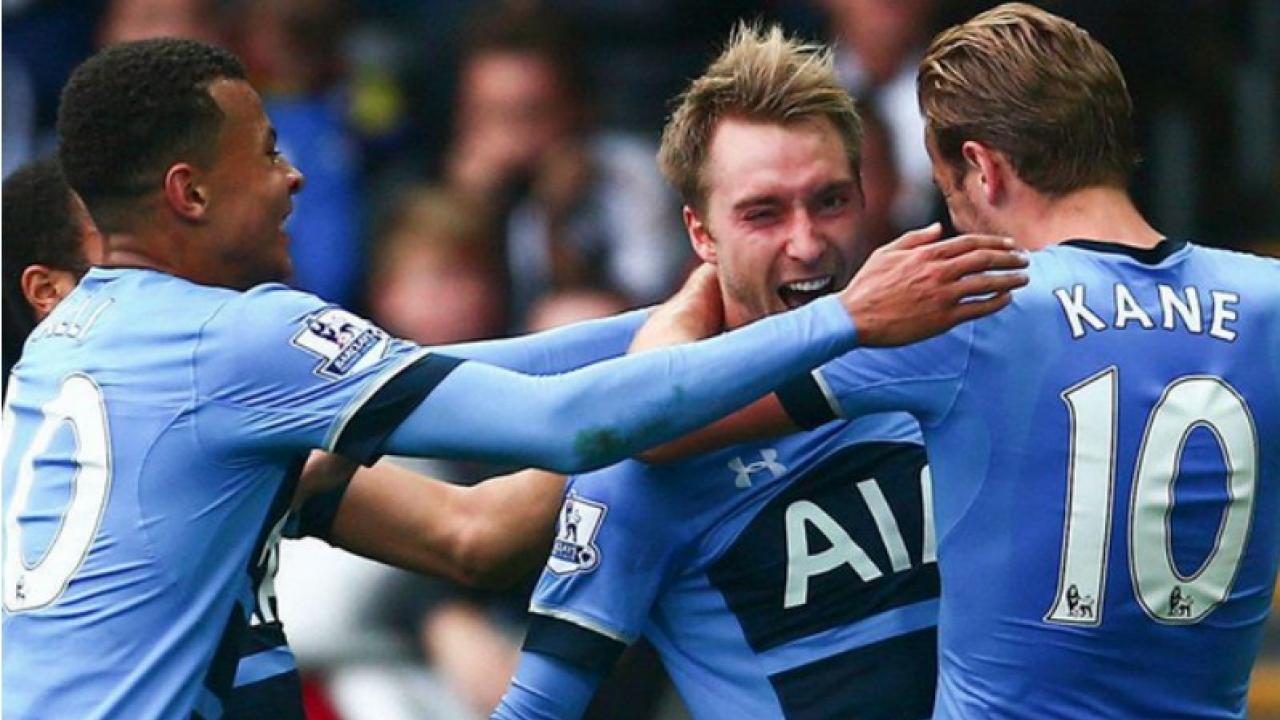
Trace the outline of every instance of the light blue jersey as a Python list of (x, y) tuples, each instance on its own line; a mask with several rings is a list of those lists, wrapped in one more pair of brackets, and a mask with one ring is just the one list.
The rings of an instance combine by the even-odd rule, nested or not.
[(695, 718), (859, 718), (907, 720), (930, 717), (935, 686), (938, 579), (928, 497), (929, 478), (916, 424), (905, 414), (886, 414), (827, 426), (806, 434), (730, 448), (671, 465), (647, 466), (634, 460), (570, 480), (552, 552), (531, 603), (532, 620), (517, 675), (495, 718), (578, 718), (599, 678), (625, 646), (643, 636), (651, 641)]
[(1016, 293), (1010, 308), (926, 342), (900, 349), (852, 352), (781, 395), (801, 424), (864, 413), (908, 409), (922, 425), (933, 475), (942, 587), (937, 718), (1126, 718), (1244, 718), (1248, 682), (1275, 584), (1280, 538), (1280, 262), (1167, 240), (1147, 252), (1096, 242), (1076, 241), (1033, 254), (1030, 285)]
[(433, 366), (425, 352), (317, 299), (276, 286), (263, 286), (247, 293), (204, 287), (148, 270), (94, 270), (32, 335), (10, 385), (4, 476), (4, 709), (6, 717), (137, 718), (217, 717), (233, 676), (249, 611), (256, 605), (252, 590), (266, 568), (257, 561), (273, 534), (279, 534), (307, 448), (324, 446), (365, 459), (382, 436), (429, 391), (434, 379), (406, 369)]
[[(541, 378), (431, 352), (399, 340), (345, 311), (279, 285), (263, 285), (245, 292), (202, 286), (150, 269), (95, 269), (29, 338), (9, 388), (3, 473), (4, 700), (6, 717), (115, 718), (219, 717), (235, 675), (244, 630), (264, 571), (263, 552), (281, 532), (294, 492), (296, 472), (309, 449), (324, 448), (367, 463), (380, 453), (452, 455), (584, 471), (689, 431), (760, 396), (783, 378), (836, 356), (856, 345), (856, 329), (835, 297), (706, 342), (609, 361), (562, 375)], [(756, 364), (726, 374), (726, 357), (752, 356)]]

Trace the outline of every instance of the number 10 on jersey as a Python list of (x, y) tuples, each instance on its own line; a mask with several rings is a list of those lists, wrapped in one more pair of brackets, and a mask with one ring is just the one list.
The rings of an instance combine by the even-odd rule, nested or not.
[[(1148, 417), (1137, 459), (1129, 502), (1128, 562), (1134, 593), (1145, 613), (1155, 621), (1170, 624), (1198, 623), (1227, 597), (1235, 580), (1249, 534), (1257, 483), (1259, 452), (1255, 425), (1244, 398), (1222, 378), (1196, 375), (1180, 378), (1167, 385)], [(1052, 606), (1044, 617), (1046, 622), (1091, 626), (1101, 624), (1107, 580), (1107, 564), (1113, 521), (1117, 444), (1119, 371), (1113, 366), (1065, 390), (1061, 395), (1070, 413), (1070, 440), (1067, 503), (1057, 592)], [(1172, 521), (1175, 482), (1188, 438), (1199, 427), (1212, 433), (1225, 460), (1227, 501), (1210, 553), (1193, 573), (1184, 577), (1173, 562)]]

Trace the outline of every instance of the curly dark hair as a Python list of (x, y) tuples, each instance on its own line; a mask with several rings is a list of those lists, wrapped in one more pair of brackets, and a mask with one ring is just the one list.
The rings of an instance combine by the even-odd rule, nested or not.
[(126, 229), (132, 219), (129, 212), (139, 198), (161, 187), (164, 172), (175, 162), (186, 159), (198, 162), (211, 161), (223, 114), (208, 92), (208, 85), (219, 79), (245, 79), (244, 66), (226, 49), (192, 40), (165, 38), (119, 44), (101, 51), (76, 68), (62, 94), (58, 116), (59, 157), (66, 179), (83, 200), (103, 233)]
[(29, 265), (38, 264), (83, 275), (88, 269), (81, 237), (79, 220), (74, 209), (71, 192), (55, 159), (51, 157), (25, 165), (4, 180), (2, 190), (4, 240), (1, 244), (3, 265), (3, 370), (6, 384), (9, 370), (20, 355), (25, 340), (35, 325), (35, 314), (22, 293), (21, 282), (22, 273)]

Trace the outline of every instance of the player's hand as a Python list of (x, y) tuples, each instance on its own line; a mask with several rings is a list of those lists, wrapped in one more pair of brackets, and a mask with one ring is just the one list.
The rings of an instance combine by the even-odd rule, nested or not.
[(703, 264), (693, 271), (681, 289), (655, 311), (637, 333), (629, 349), (630, 353), (696, 341), (715, 335), (722, 331), (724, 323), (724, 312), (718, 274), (714, 266)]
[(1011, 291), (1029, 282), (1024, 272), (987, 272), (992, 271), (1017, 271), (1028, 266), (1028, 260), (1010, 238), (987, 235), (965, 235), (943, 240), (941, 226), (936, 224), (910, 232), (875, 251), (840, 296), (856, 325), (860, 345), (865, 347), (903, 345), (936, 335), (962, 322), (996, 312), (1011, 302)]

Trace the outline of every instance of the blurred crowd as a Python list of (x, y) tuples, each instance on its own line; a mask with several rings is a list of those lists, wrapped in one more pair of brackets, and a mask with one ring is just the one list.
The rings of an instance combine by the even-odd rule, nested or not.
[[(925, 153), (914, 88), (917, 59), (934, 32), (997, 3), (962, 0), (567, 0), (480, 2), (427, 0), (5, 0), (3, 30), (3, 173), (51, 150), (58, 94), (73, 66), (104, 45), (152, 36), (187, 36), (227, 45), (243, 58), (279, 135), (279, 146), (307, 178), (289, 222), (297, 286), (366, 313), (393, 333), (430, 345), (540, 330), (657, 301), (675, 287), (693, 264), (676, 197), (656, 170), (656, 141), (672, 97), (713, 57), (735, 19), (759, 17), (836, 47), (838, 68), (864, 120), (862, 252), (868, 252), (906, 230), (944, 217)], [(1157, 228), (1209, 244), (1280, 254), (1280, 6), (1272, 0), (1061, 1), (1041, 3), (1089, 28), (1116, 53), (1135, 95), (1143, 158), (1133, 192)], [(284, 617), (301, 662), (313, 671), (312, 717), (466, 717), (483, 715), (496, 704), (515, 665), (526, 596), (520, 590), (484, 595), (373, 566), (309, 541), (286, 550), (279, 586)], [(622, 680), (601, 693), (595, 717), (677, 717), (652, 654), (641, 647), (621, 666)], [(462, 483), (484, 476), (491, 468), (432, 464), (426, 471)]]

